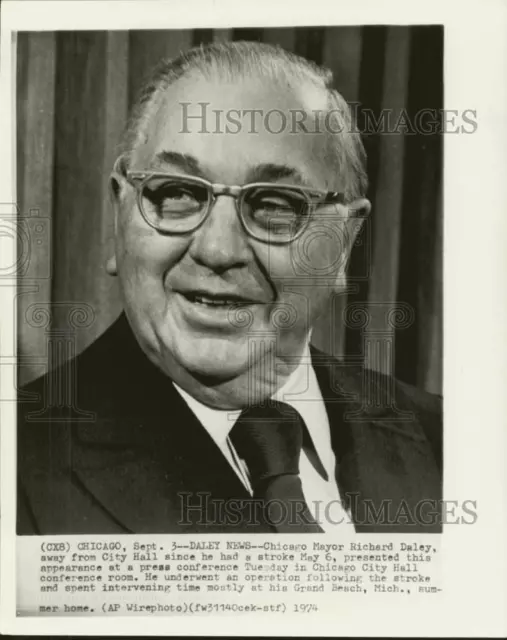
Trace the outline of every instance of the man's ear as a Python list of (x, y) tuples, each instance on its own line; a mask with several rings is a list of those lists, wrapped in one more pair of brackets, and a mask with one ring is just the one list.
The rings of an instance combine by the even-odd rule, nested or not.
[(371, 210), (371, 204), (369, 200), (365, 198), (358, 198), (352, 202), (347, 205), (348, 211), (348, 219), (354, 219), (356, 222), (355, 228), (356, 228), (358, 232), (361, 228), (364, 221), (369, 214)]
[(349, 222), (347, 230), (350, 244), (348, 249), (349, 256), (357, 236), (363, 225), (364, 221), (368, 216), (371, 210), (371, 202), (365, 198), (359, 198), (347, 205), (348, 210), (348, 214), (347, 218)]
[(343, 254), (341, 264), (336, 281), (336, 286), (340, 288), (346, 286), (346, 272), (353, 246), (365, 220), (369, 214), (371, 209), (371, 202), (365, 198), (360, 198), (346, 205), (347, 211), (347, 215), (344, 222), (343, 229)]
[[(126, 180), (119, 167), (121, 166), (121, 162), (119, 159), (115, 164), (115, 166), (109, 180), (109, 192), (114, 214), (114, 233), (116, 238), (118, 222), (118, 218), (120, 214), (122, 193), (126, 185)], [(116, 255), (112, 255), (107, 261), (106, 266), (106, 272), (112, 276), (116, 276), (118, 272), (117, 267)]]
[(126, 188), (127, 183), (126, 179), (122, 174), (118, 172), (113, 170), (110, 176), (109, 181), (109, 194), (110, 198), (113, 208), (115, 216), (115, 233), (116, 231), (116, 224), (124, 189)]

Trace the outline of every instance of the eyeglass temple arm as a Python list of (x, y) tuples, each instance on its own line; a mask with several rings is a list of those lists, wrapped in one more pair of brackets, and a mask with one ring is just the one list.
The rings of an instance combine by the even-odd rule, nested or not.
[[(333, 204), (338, 204), (346, 206), (346, 201), (344, 192), (328, 192), (325, 197), (324, 204), (328, 203)], [(357, 207), (349, 207), (350, 211), (349, 215), (352, 217), (356, 217), (361, 218), (367, 217), (369, 210), (362, 206)]]
[(327, 192), (325, 198), (324, 202), (327, 203), (341, 204), (345, 204), (345, 197), (343, 193), (342, 192), (338, 192), (330, 191), (332, 192)]

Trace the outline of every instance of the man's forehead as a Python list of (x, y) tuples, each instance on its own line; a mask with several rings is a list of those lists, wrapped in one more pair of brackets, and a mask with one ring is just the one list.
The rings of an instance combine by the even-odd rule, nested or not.
[[(300, 87), (255, 77), (221, 78), (206, 78), (199, 75), (181, 79), (166, 89), (152, 118), (153, 124), (158, 133), (170, 122), (171, 127), (181, 131), (207, 132), (217, 134), (226, 130), (225, 124), (229, 124), (228, 130), (237, 135), (245, 132), (256, 131), (260, 133), (279, 135), (285, 133), (285, 127), (280, 127), (280, 111), (287, 118), (293, 113), (304, 114), (308, 119), (312, 114), (312, 109), (318, 107), (324, 110), (325, 102), (320, 95), (318, 103), (313, 99), (314, 108), (309, 105)], [(232, 123), (240, 121), (240, 126)]]
[(250, 74), (240, 73), (236, 75), (215, 73), (211, 72), (205, 75), (200, 72), (194, 71), (172, 83), (164, 92), (161, 107), (171, 112), (181, 102), (190, 101), (197, 102), (208, 102), (217, 107), (241, 108), (245, 109), (270, 108), (305, 109), (309, 111), (316, 109), (325, 109), (327, 99), (325, 91), (309, 82), (281, 74), (268, 77), (255, 73)]
[[(179, 80), (168, 88), (148, 123), (145, 143), (136, 155), (146, 167), (162, 167), (178, 154), (188, 157), (190, 166), (194, 159), (202, 166), (206, 167), (212, 164), (218, 174), (228, 173), (229, 179), (234, 170), (239, 179), (258, 165), (269, 164), (281, 166), (290, 164), (304, 174), (322, 171), (320, 167), (312, 169), (310, 165), (322, 157), (323, 135), (301, 130), (298, 123), (304, 118), (310, 123), (311, 115), (298, 88), (271, 81), (263, 82), (257, 78), (207, 78), (197, 76)], [(323, 97), (319, 96), (319, 107), (323, 106)]]

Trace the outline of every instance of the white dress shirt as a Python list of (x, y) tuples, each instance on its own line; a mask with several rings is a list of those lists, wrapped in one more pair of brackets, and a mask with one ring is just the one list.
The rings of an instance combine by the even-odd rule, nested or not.
[[(326, 409), (311, 361), (309, 346), (307, 345), (299, 364), (281, 388), (273, 395), (273, 399), (290, 405), (299, 412), (307, 427), (316, 452), (327, 474), (327, 480), (317, 471), (303, 449), (300, 458), (300, 474), (304, 496), (310, 511), (326, 533), (339, 531), (343, 533), (345, 526), (349, 533), (352, 526), (350, 518), (341, 503), (339, 491), (335, 478), (336, 459), (331, 446), (330, 429)], [(246, 465), (239, 457), (230, 441), (229, 434), (242, 411), (218, 410), (204, 405), (173, 383), (175, 387), (208, 432), (250, 493), (252, 493)]]

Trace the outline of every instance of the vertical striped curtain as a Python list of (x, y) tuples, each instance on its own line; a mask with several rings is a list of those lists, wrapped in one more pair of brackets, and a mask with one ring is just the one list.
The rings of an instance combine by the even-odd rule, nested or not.
[[(17, 43), (17, 202), (30, 239), (28, 246), (20, 249), (28, 266), (18, 278), (18, 322), (19, 380), (21, 384), (43, 373), (48, 368), (48, 337), (60, 333), (70, 346), (62, 358), (80, 352), (108, 327), (121, 311), (117, 282), (106, 275), (104, 265), (112, 251), (113, 217), (106, 186), (127, 114), (148, 71), (163, 57), (172, 57), (191, 46), (213, 41), (252, 40), (278, 44), (333, 70), (337, 88), (349, 103), (355, 104), (360, 127), (364, 108), (377, 117), (388, 110), (393, 118), (404, 110), (411, 117), (420, 109), (442, 108), (443, 31), (440, 27), (356, 26), (348, 27), (93, 32), (19, 33)], [(377, 357), (368, 350), (388, 342), (391, 368), (398, 378), (438, 393), (442, 387), (442, 212), (441, 203), (442, 145), (440, 135), (384, 133), (366, 129), (364, 139), (367, 152), (372, 212), (352, 252), (349, 293), (331, 299), (328, 311), (314, 330), (313, 343), (330, 353), (354, 360), (366, 355), (370, 366), (378, 366)]]

